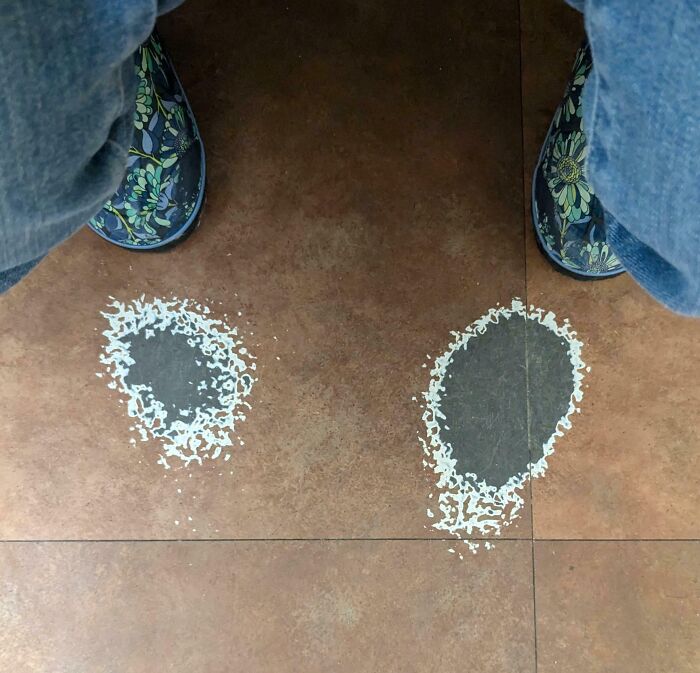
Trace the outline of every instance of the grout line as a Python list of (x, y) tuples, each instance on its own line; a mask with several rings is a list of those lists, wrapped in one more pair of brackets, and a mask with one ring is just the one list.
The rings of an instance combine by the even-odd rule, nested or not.
[[(531, 409), (530, 400), (529, 354), (528, 333), (528, 321), (525, 320), (525, 357), (527, 442), (529, 478), (529, 502), (531, 533), (532, 604), (533, 620), (533, 634), (534, 666), (535, 673), (538, 671), (538, 643), (537, 620), (535, 541), (534, 530), (535, 524), (532, 467)], [(523, 78), (523, 53), (521, 0), (515, 0), (517, 16), (518, 42), (518, 59), (520, 110), (521, 151), (521, 182), (523, 229), (524, 301), (526, 312), (529, 307), (527, 249), (527, 226), (528, 228), (525, 156), (524, 111)]]
[(700, 538), (535, 538), (534, 543), (567, 543), (571, 542), (612, 543), (648, 543), (652, 542), (657, 543), (674, 543), (683, 542), (696, 543), (700, 542)]
[(402, 537), (384, 538), (336, 537), (325, 538), (143, 538), (87, 539), (8, 539), (0, 540), (0, 545), (7, 544), (115, 543), (217, 543), (260, 542), (264, 543), (303, 542), (309, 543), (320, 542), (425, 542), (433, 543), (440, 542), (453, 543), (463, 541), (500, 543), (529, 542), (533, 545), (548, 543), (617, 543), (625, 544), (642, 543), (700, 543), (700, 538), (592, 538), (588, 539), (576, 538), (504, 538), (500, 537), (492, 538), (462, 538), (458, 539), (454, 537), (428, 538)]
[(31, 543), (153, 543), (190, 542), (196, 543), (225, 542), (229, 543), (244, 542), (346, 542), (448, 542), (453, 543), (461, 541), (484, 542), (527, 542), (530, 538), (469, 538), (465, 537), (459, 538), (452, 537), (428, 538), (406, 537), (379, 538), (345, 537), (305, 538), (215, 538), (147, 538), (79, 539), (75, 538), (65, 539), (8, 539), (0, 540), (0, 544)]

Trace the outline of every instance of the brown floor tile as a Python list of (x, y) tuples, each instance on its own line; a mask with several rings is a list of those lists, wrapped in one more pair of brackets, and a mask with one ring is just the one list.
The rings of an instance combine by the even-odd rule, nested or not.
[[(410, 398), (428, 388), (425, 355), (443, 352), (452, 330), (463, 328), (490, 307), (524, 293), (520, 141), (517, 6), (502, 1), (498, 11), (474, 2), (406, 3), (221, 2), (197, 0), (165, 18), (162, 29), (199, 120), (208, 153), (208, 198), (200, 229), (178, 249), (162, 254), (131, 254), (108, 245), (85, 230), (50, 255), (34, 274), (0, 301), (0, 401), (4, 425), (0, 438), (0, 536), (6, 539), (236, 537), (425, 536), (428, 486), (416, 437), (422, 411)], [(208, 299), (218, 313), (243, 311), (248, 343), (261, 368), (248, 420), (239, 430), (245, 445), (226, 466), (192, 470), (192, 476), (162, 472), (154, 444), (129, 445), (131, 421), (96, 374), (104, 324), (99, 314), (111, 295), (127, 301), (140, 295)], [(531, 537), (528, 520), (508, 534)]]
[[(581, 415), (574, 420), (574, 428), (558, 444), (547, 475), (533, 483), (535, 538), (700, 538), (700, 391), (696, 383), (700, 376), (700, 323), (673, 315), (656, 304), (628, 276), (601, 282), (580, 283), (555, 273), (537, 251), (531, 231), (529, 209), (526, 213), (528, 298), (531, 303), (549, 308), (561, 317), (569, 317), (584, 344), (583, 360), (593, 368), (587, 379)], [(524, 130), (525, 138), (525, 181), (528, 186), (541, 143), (563, 90), (577, 45), (582, 37), (580, 16), (557, 0), (534, 0), (522, 3)]]
[(446, 552), (442, 541), (407, 542), (7, 543), (0, 545), (0, 583), (5, 597), (0, 615), (0, 668), (16, 673), (74, 671), (126, 671), (133, 673), (160, 671), (212, 673), (282, 671), (286, 672), (429, 673), (465, 665), (481, 673), (533, 673), (534, 665), (530, 542), (498, 541), (491, 552), (461, 560)]
[(700, 669), (700, 544), (695, 542), (573, 542), (549, 543), (539, 542), (535, 548), (538, 673), (579, 673), (656, 673), (663, 671), (678, 673), (694, 673)]

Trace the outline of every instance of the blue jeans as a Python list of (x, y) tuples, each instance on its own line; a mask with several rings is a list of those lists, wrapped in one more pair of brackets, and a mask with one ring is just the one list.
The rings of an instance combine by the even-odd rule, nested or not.
[[(10, 0), (0, 4), (1, 41), (0, 48), (0, 128), (8, 130), (0, 161), (0, 271), (0, 293), (28, 272), (45, 253), (83, 225), (116, 190), (123, 176), (131, 137), (131, 118), (136, 84), (130, 56), (151, 31), (157, 14), (179, 4), (180, 0)], [(631, 275), (654, 297), (675, 311), (700, 316), (700, 181), (694, 168), (700, 153), (700, 67), (692, 67), (700, 53), (700, 3), (696, 0), (567, 0), (584, 13), (595, 66), (584, 91), (584, 124), (589, 139), (588, 176), (606, 212), (609, 243)]]
[(0, 123), (3, 144), (0, 154), (0, 294), (32, 270), (49, 250), (70, 236), (96, 214), (117, 189), (124, 177), (132, 133), (137, 84), (132, 55), (152, 31), (157, 16), (179, 4), (183, 0), (6, 0), (0, 3)]
[(672, 310), (689, 315), (700, 316), (700, 179), (695, 168), (700, 152), (700, 4), (695, 0), (566, 0), (583, 13), (594, 65), (583, 92), (583, 121), (588, 140), (587, 174), (604, 208), (608, 242), (631, 275), (649, 293)]

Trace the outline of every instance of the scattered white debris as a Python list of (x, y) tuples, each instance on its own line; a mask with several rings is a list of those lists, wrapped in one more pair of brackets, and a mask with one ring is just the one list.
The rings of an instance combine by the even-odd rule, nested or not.
[[(255, 379), (252, 373), (255, 369), (254, 358), (243, 347), (236, 328), (208, 316), (210, 309), (191, 300), (165, 299), (156, 298), (148, 302), (143, 295), (139, 299), (124, 303), (113, 298), (109, 306), (114, 310), (101, 313), (110, 325), (103, 333), (107, 339), (100, 359), (112, 380), (107, 384), (110, 389), (117, 389), (126, 396), (128, 415), (136, 419), (135, 428), (141, 440), (156, 439), (162, 442), (163, 450), (157, 462), (169, 469), (171, 460), (180, 461), (185, 467), (194, 461), (201, 464), (204, 459), (217, 459), (223, 448), (233, 446), (232, 436), (236, 423), (246, 419), (245, 410), (251, 407), (245, 399), (250, 393)], [(149, 385), (127, 385), (126, 378), (134, 361), (130, 356), (131, 336), (142, 333), (147, 338), (158, 330), (186, 335), (193, 349), (198, 349), (210, 361), (206, 364), (212, 372), (207, 384), (219, 404), (210, 408), (199, 408), (192, 415), (186, 410), (180, 415), (188, 417), (168, 422), (164, 405), (155, 398)]]
[[(493, 533), (498, 534), (519, 517), (524, 501), (519, 493), (529, 478), (542, 476), (547, 468), (547, 457), (553, 453), (555, 441), (571, 428), (571, 416), (578, 411), (577, 405), (583, 398), (582, 386), (584, 363), (581, 358), (582, 343), (577, 339), (567, 320), (561, 325), (557, 324), (554, 313), (532, 307), (528, 312), (521, 301), (515, 298), (509, 307), (493, 308), (461, 332), (452, 332), (454, 340), (443, 354), (435, 359), (428, 391), (421, 395), (426, 403), (423, 418), (426, 429), (426, 437), (420, 437), (425, 456), (424, 464), (437, 475), (436, 488), (439, 520), (431, 524), (433, 528), (456, 536)], [(512, 476), (508, 482), (499, 488), (488, 485), (473, 473), (459, 474), (456, 470), (457, 460), (452, 458), (452, 446), (442, 442), (440, 434), (445, 418), (441, 411), (441, 395), (445, 389), (443, 383), (454, 353), (458, 350), (467, 348), (469, 340), (483, 334), (491, 325), (507, 319), (513, 314), (538, 322), (563, 338), (569, 344), (568, 353), (572, 366), (573, 388), (567, 411), (558, 422), (555, 430), (543, 447), (543, 456), (523, 472)], [(476, 542), (464, 540), (474, 554), (480, 545)], [(483, 546), (489, 550), (494, 546), (487, 542)]]

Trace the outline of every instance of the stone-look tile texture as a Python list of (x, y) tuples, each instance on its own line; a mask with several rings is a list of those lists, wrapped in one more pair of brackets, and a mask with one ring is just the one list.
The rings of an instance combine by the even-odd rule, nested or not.
[[(0, 300), (0, 404), (5, 422), (0, 457), (0, 536), (5, 539), (229, 537), (253, 538), (426, 536), (428, 487), (417, 436), (422, 411), (412, 398), (428, 388), (427, 354), (443, 353), (453, 329), (462, 329), (490, 307), (524, 294), (517, 7), (504, 0), (497, 11), (477, 3), (402, 3), (220, 2), (197, 0), (164, 18), (160, 27), (197, 114), (208, 154), (208, 197), (199, 230), (179, 248), (163, 254), (133, 254), (110, 246), (86, 230), (55, 251), (27, 281)], [(157, 443), (129, 445), (131, 423), (114, 394), (95, 375), (104, 322), (99, 315), (110, 295), (125, 301), (141, 294), (205, 299), (246, 330), (249, 349), (257, 356), (261, 374), (250, 399), (254, 408), (239, 432), (245, 444), (225, 466), (178, 475), (156, 466)], [(530, 538), (529, 520), (525, 519), (507, 535)], [(174, 527), (191, 515), (193, 525)]]
[[(0, 299), (0, 541), (0, 670), (20, 673), (349, 671), (426, 673), (467, 668), (483, 673), (551, 671), (692, 673), (700, 669), (699, 543), (670, 538), (700, 538), (699, 340), (697, 323), (672, 316), (649, 300), (629, 278), (581, 285), (554, 273), (539, 256), (529, 230), (529, 176), (582, 34), (580, 17), (558, 0), (501, 0), (489, 3), (340, 0), (334, 3), (192, 0), (160, 24), (196, 112), (208, 151), (208, 199), (200, 227), (185, 244), (164, 254), (128, 254), (84, 230), (51, 254), (25, 282)], [(493, 550), (472, 556), (464, 544), (425, 538), (429, 487), (417, 438), (422, 411), (414, 400), (428, 386), (427, 354), (441, 354), (457, 330), (516, 295), (573, 320), (591, 367), (581, 416), (557, 446), (546, 476), (534, 482), (534, 543), (530, 511)], [(196, 298), (241, 327), (261, 372), (240, 437), (244, 442), (228, 463), (169, 473), (156, 464), (157, 444), (129, 444), (131, 422), (114, 392), (95, 376), (105, 323), (99, 314), (111, 296), (127, 301), (142, 294)], [(614, 538), (627, 541), (547, 541), (540, 538)]]
[(522, 3), (524, 166), (528, 201), (526, 213), (528, 301), (546, 307), (562, 317), (569, 317), (584, 344), (583, 359), (593, 369), (587, 377), (582, 414), (575, 419), (575, 428), (559, 441), (546, 478), (532, 482), (535, 538), (700, 538), (700, 388), (700, 327), (697, 321), (673, 315), (651, 299), (627, 275), (613, 280), (581, 283), (554, 272), (538, 251), (531, 231), (529, 207), (529, 184), (540, 146), (564, 88), (577, 46), (584, 36), (579, 15), (559, 0), (533, 0)]
[(535, 546), (538, 658), (538, 673), (609, 673), (656, 673), (663, 671), (678, 673), (694, 673), (700, 669), (700, 542), (670, 542), (537, 542)]
[(19, 673), (196, 671), (200, 673), (247, 672), (336, 673), (435, 673), (462, 668), (466, 664), (479, 673), (534, 672), (531, 551), (529, 541), (496, 541), (494, 550), (464, 562), (446, 551), (444, 541), (419, 541), (351, 542), (15, 543), (0, 544), (0, 585), (3, 591), (3, 608), (0, 612), (0, 670)]

